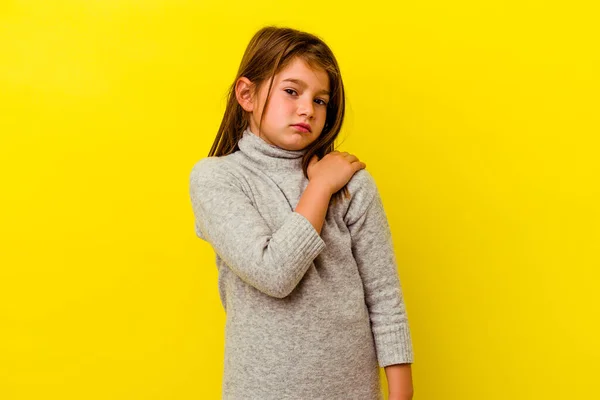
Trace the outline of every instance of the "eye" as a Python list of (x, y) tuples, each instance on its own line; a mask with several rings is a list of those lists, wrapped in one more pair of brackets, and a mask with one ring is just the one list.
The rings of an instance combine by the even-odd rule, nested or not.
[[(289, 92), (293, 92), (297, 94), (296, 90), (288, 88), (287, 88), (283, 90), (288, 94), (293, 95), (293, 94)], [(320, 102), (319, 104), (326, 106), (327, 106), (327, 102), (325, 100), (321, 99), (317, 99), (318, 103), (320, 100), (321, 104)]]

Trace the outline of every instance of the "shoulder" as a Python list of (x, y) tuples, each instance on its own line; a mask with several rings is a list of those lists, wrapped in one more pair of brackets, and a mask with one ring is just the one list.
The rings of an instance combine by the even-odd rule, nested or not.
[(347, 187), (351, 195), (350, 202), (363, 202), (365, 201), (370, 202), (373, 198), (377, 191), (377, 187), (376, 182), (372, 174), (365, 168), (356, 172), (347, 184)]
[(229, 160), (228, 156), (212, 156), (210, 157), (206, 157), (199, 160), (192, 166), (189, 176), (191, 182), (196, 180), (209, 181), (214, 180), (221, 181), (225, 178), (235, 178), (235, 170)]
[(358, 218), (365, 213), (375, 197), (378, 193), (376, 182), (372, 174), (365, 168), (356, 172), (347, 184), (348, 191), (350, 192), (350, 197), (345, 215), (346, 222), (350, 223)]

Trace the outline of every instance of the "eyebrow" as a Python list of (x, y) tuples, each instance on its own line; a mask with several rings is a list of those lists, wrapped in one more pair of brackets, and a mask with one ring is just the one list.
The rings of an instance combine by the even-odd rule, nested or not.
[[(300, 86), (304, 88), (308, 86), (303, 80), (292, 78), (288, 78), (283, 80), (280, 82), (285, 82), (287, 81), (298, 84)], [(328, 90), (322, 89), (316, 94), (320, 94), (322, 93), (328, 95), (330, 95), (330, 92)]]

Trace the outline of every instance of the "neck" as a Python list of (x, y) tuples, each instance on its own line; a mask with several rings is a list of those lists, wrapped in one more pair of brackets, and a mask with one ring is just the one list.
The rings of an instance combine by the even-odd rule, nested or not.
[(284, 149), (266, 142), (261, 138), (252, 132), (249, 127), (244, 130), (241, 138), (238, 142), (238, 146), (240, 150), (246, 157), (266, 170), (275, 171), (295, 171), (302, 170), (302, 159), (307, 149), (297, 150), (290, 150)]

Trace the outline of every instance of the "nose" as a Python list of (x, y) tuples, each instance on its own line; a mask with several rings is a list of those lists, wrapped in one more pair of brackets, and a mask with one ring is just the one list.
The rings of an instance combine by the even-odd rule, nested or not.
[(298, 114), (300, 115), (304, 115), (308, 118), (312, 118), (313, 116), (314, 110), (314, 106), (312, 100), (308, 99), (310, 100), (306, 100), (299, 102), (298, 110)]

